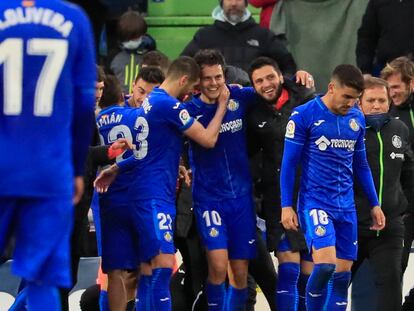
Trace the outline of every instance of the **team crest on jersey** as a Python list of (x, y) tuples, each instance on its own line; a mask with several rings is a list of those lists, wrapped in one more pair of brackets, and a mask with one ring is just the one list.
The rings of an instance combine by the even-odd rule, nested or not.
[(179, 116), (180, 119), (183, 124), (183, 125), (187, 124), (190, 119), (190, 116), (187, 110), (185, 109), (184, 109), (180, 111)]
[(167, 242), (171, 242), (173, 239), (172, 234), (168, 231), (164, 233), (164, 238)]
[(352, 130), (356, 132), (360, 129), (360, 127), (354, 118), (353, 118), (349, 120), (349, 125)]
[(292, 120), (291, 120), (287, 123), (285, 137), (288, 138), (294, 138), (295, 128), (295, 122)]
[(401, 148), (402, 146), (402, 141), (400, 136), (396, 135), (395, 134), (392, 138), (392, 143), (395, 148)]
[(324, 227), (320, 225), (318, 226), (317, 226), (315, 230), (315, 234), (318, 236), (324, 236), (326, 234), (326, 230), (325, 227)]
[(214, 227), (210, 229), (209, 234), (210, 236), (214, 238), (218, 236), (219, 235), (219, 231), (215, 228)]
[(232, 99), (230, 99), (227, 105), (227, 108), (231, 111), (236, 111), (239, 107), (239, 103), (236, 101)]

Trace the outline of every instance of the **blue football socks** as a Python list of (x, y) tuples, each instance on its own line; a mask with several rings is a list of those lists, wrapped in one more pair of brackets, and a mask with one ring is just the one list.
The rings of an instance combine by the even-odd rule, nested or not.
[(226, 311), (244, 311), (247, 299), (248, 294), (248, 290), (247, 287), (242, 289), (237, 289), (230, 285), (229, 286), (227, 291), (226, 304)]
[(208, 306), (208, 310), (211, 311), (224, 311), (226, 294), (226, 286), (225, 282), (222, 283), (218, 285), (212, 284), (208, 282), (207, 283), (206, 287), (206, 291)]
[(351, 272), (339, 272), (334, 274), (332, 282), (332, 289), (330, 295), (328, 299), (327, 310), (332, 311), (345, 311), (347, 307), (348, 298), (348, 287), (350, 282), (351, 276)]
[(278, 275), (279, 277), (277, 285), (276, 296), (277, 309), (281, 311), (296, 311), (298, 304), (298, 295), (297, 284), (300, 272), (300, 266), (298, 263), (289, 262), (285, 263), (279, 264), (278, 271)]
[(326, 291), (329, 281), (333, 275), (335, 270), (335, 264), (323, 264), (315, 264), (313, 271), (309, 278), (306, 289), (306, 306), (308, 311), (322, 311), (326, 301)]
[(140, 278), (137, 293), (137, 297), (136, 310), (139, 311), (150, 311), (151, 309), (151, 302), (152, 304), (151, 297), (151, 287), (152, 275), (141, 275)]
[(151, 288), (152, 304), (152, 311), (170, 311), (172, 306), (171, 302), (170, 285), (170, 281), (172, 273), (172, 268), (156, 268), (158, 269), (153, 269), (152, 274)]

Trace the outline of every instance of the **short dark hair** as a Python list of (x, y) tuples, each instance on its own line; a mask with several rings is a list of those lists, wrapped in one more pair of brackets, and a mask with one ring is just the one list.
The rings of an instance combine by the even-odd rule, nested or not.
[(200, 67), (201, 68), (204, 66), (221, 65), (224, 72), (225, 66), (225, 61), (224, 57), (220, 51), (213, 49), (203, 49), (199, 51), (194, 55), (194, 59)]
[(118, 38), (121, 42), (128, 41), (132, 39), (137, 38), (143, 35), (147, 32), (147, 24), (142, 16), (136, 11), (129, 10), (123, 14), (120, 18), (118, 24)]
[(150, 67), (145, 67), (140, 69), (137, 76), (136, 75), (135, 83), (140, 79), (141, 79), (149, 83), (156, 84), (160, 84), (164, 81), (165, 77), (163, 72), (162, 72), (160, 68), (152, 66), (148, 66)]
[(169, 58), (163, 53), (157, 50), (152, 50), (154, 51), (149, 51), (143, 55), (140, 64), (141, 69), (143, 65), (148, 66), (153, 66), (158, 67), (163, 71), (164, 75), (167, 73), (170, 62)]
[(97, 75), (97, 82), (101, 82), (105, 81), (106, 75), (102, 66), (96, 65)]
[[(390, 102), (391, 102), (390, 91), (389, 86), (386, 80), (380, 78), (374, 77), (368, 77), (364, 79), (364, 93), (365, 91), (365, 90), (370, 89), (377, 87), (384, 87), (386, 90), (389, 101)], [(363, 93), (362, 93), (361, 97), (365, 94)]]
[(381, 72), (381, 78), (387, 80), (391, 75), (396, 74), (401, 74), (401, 79), (406, 85), (410, 84), (411, 80), (414, 79), (414, 63), (410, 58), (403, 56), (397, 58), (393, 60), (385, 66)]
[(107, 75), (105, 81), (105, 85), (101, 99), (99, 105), (100, 108), (105, 108), (118, 103), (122, 101), (123, 99), (123, 94), (122, 87), (118, 79), (113, 75)]
[(184, 75), (187, 75), (190, 81), (197, 81), (198, 78), (199, 80), (200, 72), (200, 68), (194, 59), (190, 57), (186, 56), (181, 56), (173, 61), (170, 66), (167, 73), (167, 78), (179, 78)]
[(358, 68), (353, 65), (347, 64), (341, 64), (336, 67), (333, 72), (331, 79), (336, 81), (342, 85), (340, 86), (345, 86), (356, 90), (361, 93), (364, 89), (364, 80), (362, 72)]
[(272, 66), (279, 75), (282, 75), (282, 73), (279, 66), (276, 61), (271, 58), (263, 56), (256, 58), (250, 65), (248, 71), (248, 73), (251, 83), (253, 83), (252, 79), (252, 75), (254, 71), (261, 68), (265, 66)]

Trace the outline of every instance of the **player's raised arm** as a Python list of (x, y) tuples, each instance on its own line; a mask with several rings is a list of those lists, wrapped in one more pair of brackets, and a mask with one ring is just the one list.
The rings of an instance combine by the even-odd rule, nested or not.
[(227, 104), (229, 97), (230, 93), (226, 85), (223, 85), (221, 91), (220, 95), (218, 99), (218, 107), (215, 115), (206, 128), (202, 127), (204, 126), (196, 120), (194, 120), (194, 123), (183, 133), (188, 137), (196, 142), (206, 148), (213, 148), (217, 141), (222, 121), (227, 109)]

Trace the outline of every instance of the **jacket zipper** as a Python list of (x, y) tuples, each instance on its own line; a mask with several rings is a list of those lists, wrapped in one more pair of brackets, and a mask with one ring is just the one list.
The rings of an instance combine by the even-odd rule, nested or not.
[[(380, 177), (379, 184), (379, 189), (378, 193), (379, 205), (382, 206), (383, 190), (384, 169), (383, 156), (383, 143), (380, 131), (378, 131), (377, 134), (379, 145), (380, 150), (379, 151), (379, 158), (380, 174), (379, 179)], [(377, 230), (376, 236), (379, 237), (380, 233), (380, 232), (381, 231)]]
[(383, 143), (381, 135), (379, 131), (378, 130), (377, 135), (380, 150), (379, 151), (379, 162), (380, 172), (379, 189), (378, 193), (380, 206), (382, 205), (383, 189), (384, 168), (383, 157)]

